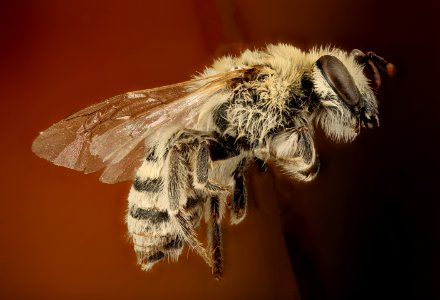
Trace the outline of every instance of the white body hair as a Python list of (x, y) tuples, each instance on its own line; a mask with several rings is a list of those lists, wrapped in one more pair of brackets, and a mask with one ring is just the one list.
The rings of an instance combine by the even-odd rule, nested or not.
[[(292, 177), (299, 180), (308, 181), (315, 177), (319, 168), (316, 150), (313, 144), (313, 123), (319, 124), (329, 137), (337, 141), (350, 141), (357, 136), (357, 118), (343, 102), (338, 99), (338, 95), (329, 84), (322, 72), (316, 65), (317, 60), (324, 55), (334, 56), (344, 64), (353, 78), (357, 88), (374, 110), (378, 107), (368, 81), (363, 72), (363, 66), (358, 63), (347, 52), (334, 48), (315, 48), (306, 53), (288, 44), (268, 45), (264, 50), (246, 50), (239, 57), (226, 56), (216, 60), (213, 65), (194, 78), (202, 79), (236, 70), (246, 70), (254, 66), (260, 66), (256, 75), (248, 80), (243, 80), (211, 95), (209, 100), (199, 109), (197, 122), (189, 129), (205, 134), (226, 137), (238, 145), (240, 140), (245, 139), (246, 146), (238, 146), (237, 154), (218, 161), (210, 162), (209, 173), (209, 181), (232, 191), (236, 188), (233, 174), (241, 162), (255, 158), (265, 161), (272, 159)], [(195, 179), (185, 184), (183, 179), (180, 183), (183, 195), (179, 200), (179, 207), (185, 207), (187, 198), (197, 196), (204, 198), (195, 210), (194, 228), (197, 228), (203, 210), (207, 224), (212, 223), (212, 214), (210, 197), (218, 197), (218, 216), (215, 222), (220, 224), (225, 211), (228, 193), (211, 191)], [(163, 238), (170, 235), (182, 234), (177, 221), (172, 221), (178, 210), (170, 207), (166, 189), (156, 194), (139, 192), (132, 188), (128, 201), (146, 209), (153, 208), (170, 213), (170, 221), (155, 228), (155, 234)], [(168, 184), (169, 173), (177, 171), (169, 168), (165, 157), (153, 163), (146, 161), (138, 171), (137, 177), (143, 179), (159, 177), (164, 179), (164, 187)], [(160, 157), (164, 157), (167, 147), (173, 146), (173, 142), (167, 141), (171, 134), (185, 130), (181, 128), (173, 129), (162, 132), (157, 148)], [(197, 150), (193, 149), (185, 154), (191, 157), (189, 164), (178, 170), (190, 170), (192, 178), (196, 177), (196, 169), (194, 160), (197, 155)], [(163, 251), (163, 247), (145, 237), (143, 243), (148, 245), (146, 252)], [(243, 220), (246, 210), (244, 205), (240, 214), (231, 213), (230, 222), (235, 225)], [(130, 232), (138, 231), (146, 226), (141, 222), (133, 226), (129, 215), (127, 221)], [(313, 92), (304, 88), (304, 80), (311, 82)], [(212, 253), (212, 240), (208, 238), (208, 248)], [(212, 226), (208, 226), (208, 236), (212, 236)], [(314, 102), (311, 101), (311, 92), (318, 99)], [(178, 175), (182, 178), (188, 175), (184, 172)], [(180, 252), (173, 252), (173, 257), (179, 256)], [(145, 250), (140, 257), (144, 257)], [(290, 117), (287, 121), (286, 114)]]
[[(221, 239), (221, 225), (224, 214), (228, 210), (230, 224), (238, 224), (245, 218), (247, 198), (244, 177), (248, 163), (253, 160), (264, 163), (271, 160), (293, 178), (304, 181), (312, 180), (319, 171), (318, 155), (314, 145), (314, 125), (321, 126), (326, 135), (336, 141), (352, 141), (359, 133), (360, 127), (372, 127), (378, 124), (377, 100), (364, 71), (367, 66), (374, 73), (376, 82), (380, 82), (376, 66), (390, 68), (386, 61), (372, 52), (365, 54), (357, 49), (349, 53), (340, 49), (328, 47), (314, 48), (307, 52), (286, 44), (276, 44), (257, 50), (246, 50), (241, 55), (221, 57), (192, 80), (178, 84), (122, 94), (86, 108), (53, 125), (34, 141), (32, 151), (56, 164), (88, 173), (105, 168), (100, 180), (111, 183), (135, 178), (128, 198), (127, 225), (141, 268), (147, 271), (156, 263), (166, 257), (177, 260), (185, 244), (198, 253), (212, 269), (215, 277), (220, 278), (223, 271), (223, 259)], [(196, 235), (202, 218), (207, 223), (208, 247), (202, 244)]]

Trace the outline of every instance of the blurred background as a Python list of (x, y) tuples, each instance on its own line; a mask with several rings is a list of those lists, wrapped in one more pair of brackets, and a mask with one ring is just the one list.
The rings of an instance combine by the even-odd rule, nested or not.
[[(303, 1), (274, 0), (268, 1), (237, 0), (133, 1), (1, 1), (0, 8), (1, 167), (0, 260), (0, 299), (430, 299), (440, 299), (440, 265), (439, 144), (438, 45), (439, 11), (430, 1), (404, 2), (371, 0)], [(248, 217), (239, 226), (224, 226), (225, 273), (222, 282), (213, 281), (208, 268), (196, 254), (185, 251), (178, 263), (161, 262), (149, 273), (142, 272), (135, 263), (135, 255), (127, 239), (124, 217), (130, 183), (108, 185), (98, 182), (99, 174), (86, 175), (55, 166), (33, 155), (30, 145), (38, 133), (69, 114), (93, 103), (121, 93), (184, 81), (210, 63), (216, 56), (278, 42), (290, 43), (305, 50), (315, 45), (333, 45), (346, 49), (373, 50), (396, 65), (399, 74), (393, 79), (386, 78), (379, 93), (381, 128), (364, 133), (352, 144), (334, 144), (317, 131), (316, 143), (322, 164), (320, 175), (311, 183), (301, 184), (284, 177), (273, 167), (263, 174), (254, 165), (246, 176), (250, 201)]]

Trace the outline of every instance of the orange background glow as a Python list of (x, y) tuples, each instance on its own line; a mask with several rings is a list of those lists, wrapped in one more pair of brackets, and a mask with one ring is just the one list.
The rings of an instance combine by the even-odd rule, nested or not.
[[(0, 10), (1, 163), (0, 252), (0, 299), (301, 299), (427, 299), (438, 295), (440, 239), (438, 192), (434, 185), (439, 183), (438, 115), (439, 99), (433, 88), (438, 84), (438, 46), (429, 41), (438, 40), (438, 9), (418, 3), (371, 1), (206, 0), (166, 1), (3, 1)], [(54, 166), (31, 153), (31, 143), (38, 133), (69, 114), (98, 101), (127, 91), (149, 88), (184, 81), (210, 63), (214, 57), (276, 42), (291, 43), (305, 50), (315, 45), (331, 44), (349, 50), (355, 48), (374, 51), (396, 64), (398, 77), (384, 80), (383, 88), (379, 91), (381, 128), (364, 133), (353, 144), (333, 144), (318, 131), (316, 143), (322, 164), (321, 172), (314, 182), (307, 184), (292, 182), (272, 167), (263, 174), (253, 165), (247, 177), (250, 201), (247, 219), (238, 226), (224, 226), (225, 273), (222, 282), (213, 281), (209, 269), (198, 255), (185, 250), (178, 263), (161, 262), (149, 273), (142, 272), (136, 264), (134, 251), (128, 241), (124, 219), (129, 183), (106, 185), (98, 181), (98, 174), (87, 175)]]

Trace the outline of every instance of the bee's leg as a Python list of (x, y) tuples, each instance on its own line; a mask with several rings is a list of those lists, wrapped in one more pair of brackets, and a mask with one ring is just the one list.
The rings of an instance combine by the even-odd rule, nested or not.
[(212, 195), (209, 200), (207, 204), (210, 207), (206, 210), (209, 214), (207, 219), (208, 225), (208, 243), (210, 251), (212, 256), (213, 262), (213, 267), (212, 272), (215, 279), (219, 279), (222, 277), (223, 269), (223, 263), (222, 244), (221, 237), (222, 239), (221, 226), (221, 219), (223, 214), (224, 208), (224, 202), (220, 195)]
[(184, 201), (182, 200), (185, 196), (184, 192), (187, 185), (188, 185), (187, 181), (186, 169), (184, 163), (183, 157), (185, 156), (186, 149), (183, 149), (183, 147), (173, 146), (170, 150), (168, 156), (168, 179), (166, 180), (167, 184), (167, 190), (169, 202), (169, 206), (171, 211), (176, 212)]
[[(187, 202), (183, 207), (189, 208), (179, 211), (178, 218), (180, 225), (184, 232), (188, 242), (212, 267), (213, 276), (217, 279), (221, 278), (223, 270), (223, 261), (221, 237), (221, 221), (225, 207), (226, 199), (229, 189), (221, 184), (211, 180), (209, 175), (211, 166), (211, 144), (220, 144), (210, 136), (193, 131), (186, 131), (181, 133), (177, 140), (175, 150), (170, 151), (170, 166), (173, 165), (173, 151), (179, 151), (176, 149), (189, 149), (188, 152), (182, 153), (179, 157), (186, 157), (188, 164), (185, 169), (190, 170), (189, 177), (189, 185), (195, 187), (193, 192), (197, 197), (187, 197)], [(205, 250), (197, 240), (195, 236), (195, 227), (194, 220), (197, 224), (197, 206), (204, 207), (206, 223), (207, 221), (209, 259), (207, 259)], [(170, 167), (170, 173), (179, 174), (178, 168)], [(177, 176), (170, 174), (170, 178)], [(190, 209), (193, 205), (194, 210)]]
[[(307, 129), (301, 128), (300, 129), (293, 131), (290, 136), (281, 136), (281, 138), (275, 138), (273, 141), (274, 154), (270, 154), (276, 159), (276, 164), (283, 168), (289, 175), (298, 180), (305, 181), (311, 181), (318, 173), (320, 164), (319, 163), (318, 155), (314, 146), (313, 139), (311, 135)], [(290, 151), (286, 151), (285, 149), (291, 149)]]
[(232, 200), (229, 204), (230, 212), (231, 212), (230, 219), (231, 224), (237, 224), (241, 222), (245, 218), (246, 214), (247, 200), (247, 193), (244, 178), (244, 172), (246, 168), (247, 163), (247, 159), (243, 158), (237, 166), (236, 170), (234, 171), (233, 176), (235, 183), (234, 192)]
[(208, 142), (204, 140), (200, 142), (194, 168), (195, 172), (193, 185), (198, 189), (207, 189), (212, 192), (222, 192), (220, 191), (227, 192), (231, 190), (228, 187), (216, 182), (209, 178), (209, 170), (211, 167), (210, 145), (209, 147)]
[(201, 188), (205, 187), (208, 183), (209, 178), (208, 177), (209, 170), (210, 168), (210, 164), (209, 149), (208, 144), (206, 141), (202, 141), (199, 146), (196, 157), (194, 169), (195, 169), (194, 180), (194, 186), (197, 188)]
[(183, 210), (179, 210), (176, 216), (177, 223), (180, 231), (181, 231), (185, 241), (196, 253), (200, 255), (209, 266), (213, 267), (213, 263), (212, 258), (208, 253), (206, 249), (199, 241), (196, 236), (196, 233), (194, 229), (193, 225), (191, 221), (191, 217), (188, 213)]
[(319, 171), (320, 165), (318, 155), (315, 148), (312, 137), (308, 130), (299, 130), (298, 146), (297, 151), (301, 158), (303, 162), (303, 168), (298, 170), (297, 175), (298, 179), (305, 181), (309, 181), (316, 177), (316, 176)]
[(196, 229), (199, 227), (201, 218), (203, 214), (203, 206), (206, 201), (206, 197), (203, 197), (199, 195), (195, 195), (193, 196), (188, 196), (187, 201), (184, 207), (184, 210), (188, 213), (189, 217), (189, 221), (191, 222), (193, 228)]
[(167, 189), (170, 211), (177, 222), (176, 224), (184, 239), (192, 249), (196, 251), (205, 261), (208, 265), (212, 266), (212, 260), (205, 248), (198, 240), (196, 236), (194, 220), (196, 221), (193, 214), (185, 209), (189, 197), (188, 196), (186, 191), (189, 189), (188, 174), (189, 167), (188, 162), (185, 158), (190, 153), (187, 151), (192, 151), (188, 145), (184, 143), (180, 143), (174, 145), (170, 150), (168, 155), (168, 180)]

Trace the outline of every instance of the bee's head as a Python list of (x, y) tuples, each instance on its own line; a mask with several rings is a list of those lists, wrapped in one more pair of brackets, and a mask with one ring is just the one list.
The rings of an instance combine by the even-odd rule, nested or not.
[[(326, 133), (332, 138), (336, 140), (349, 141), (355, 138), (359, 132), (360, 127), (373, 128), (379, 125), (377, 102), (374, 92), (380, 86), (381, 82), (380, 75), (378, 71), (378, 67), (385, 70), (390, 76), (394, 75), (395, 70), (394, 66), (372, 52), (365, 54), (359, 50), (353, 50), (349, 55), (339, 52), (323, 55), (317, 60), (313, 66), (311, 77), (313, 84), (313, 91), (318, 100), (318, 109), (316, 113), (317, 120), (321, 125)], [(374, 78), (375, 87), (370, 87), (370, 82), (364, 73), (365, 67), (371, 72)]]

